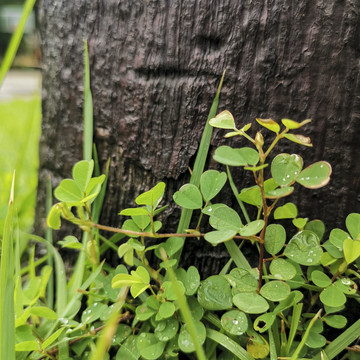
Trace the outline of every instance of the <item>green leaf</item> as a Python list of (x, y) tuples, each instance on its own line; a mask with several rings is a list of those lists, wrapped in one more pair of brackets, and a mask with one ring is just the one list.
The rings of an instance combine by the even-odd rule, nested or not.
[(266, 119), (256, 118), (256, 121), (262, 126), (266, 128), (271, 131), (276, 132), (274, 133), (279, 133), (280, 129), (280, 125), (278, 123), (271, 119)]
[(271, 224), (266, 228), (265, 237), (265, 248), (268, 253), (274, 255), (281, 251), (283, 249), (286, 239), (286, 232), (283, 226), (278, 224)]
[(204, 237), (206, 241), (207, 241), (213, 245), (215, 245), (214, 246), (232, 239), (237, 233), (237, 231), (235, 230), (230, 229), (226, 230), (219, 230), (213, 231), (206, 233)]
[(302, 135), (296, 134), (285, 134), (284, 137), (291, 141), (305, 146), (312, 147), (311, 140), (309, 137), (306, 137)]
[(149, 216), (149, 213), (147, 209), (145, 208), (128, 208), (123, 210), (118, 214), (121, 215), (131, 216), (144, 215)]
[(72, 173), (73, 178), (78, 187), (80, 191), (84, 193), (88, 185), (92, 175), (94, 167), (94, 162), (93, 160), (87, 161), (88, 160), (83, 160), (78, 162), (73, 166)]
[(239, 292), (253, 292), (257, 290), (258, 280), (255, 274), (251, 271), (246, 270), (241, 268), (235, 268), (230, 271), (230, 272), (226, 277), (230, 284), (232, 286), (236, 293)]
[(81, 322), (84, 324), (92, 323), (99, 319), (108, 309), (108, 307), (104, 304), (99, 302), (95, 302), (84, 310), (81, 316)]
[(135, 283), (131, 286), (130, 291), (131, 295), (135, 298), (145, 291), (147, 289), (151, 286), (150, 285), (142, 283)]
[(202, 213), (207, 214), (205, 215), (211, 216), (215, 210), (219, 207), (223, 207), (228, 205), (226, 205), (221, 203), (217, 204), (211, 204), (207, 206), (203, 209), (202, 208)]
[(195, 294), (200, 284), (200, 276), (199, 272), (195, 266), (190, 266), (186, 272), (185, 281), (184, 283), (186, 291), (186, 295), (190, 296)]
[(201, 175), (200, 180), (200, 189), (204, 199), (207, 202), (214, 198), (220, 191), (222, 189), (226, 182), (227, 178), (227, 176), (225, 172), (221, 172), (221, 173), (215, 170), (208, 170)]
[(331, 166), (328, 162), (324, 161), (320, 161), (313, 164), (309, 166), (300, 173), (295, 180), (300, 184), (306, 188), (315, 189), (320, 188), (326, 185), (330, 181), (330, 177), (332, 170)]
[(342, 252), (343, 250), (343, 244), (345, 239), (350, 238), (349, 234), (344, 231), (340, 229), (334, 228), (330, 233), (329, 240), (338, 250)]
[(246, 314), (244, 312), (237, 310), (232, 310), (223, 314), (221, 318), (221, 324), (225, 331), (226, 331), (233, 335), (241, 335), (247, 331), (248, 327), (248, 322)]
[(259, 207), (261, 206), (262, 202), (261, 194), (260, 189), (258, 186), (252, 186), (254, 187), (246, 188), (242, 189), (238, 197), (240, 200), (251, 205), (253, 205)]
[[(190, 353), (195, 351), (195, 346), (193, 342), (192, 338), (187, 328), (187, 324), (183, 324), (185, 325), (182, 325), (178, 339), (178, 344), (180, 348), (180, 350), (184, 352), (185, 353)], [(199, 321), (194, 321), (194, 323), (196, 330), (197, 337), (200, 344), (201, 345), (205, 342), (206, 338), (206, 329), (203, 323)]]
[(228, 230), (239, 231), (242, 224), (241, 220), (237, 212), (231, 208), (227, 206), (223, 206), (215, 209), (213, 213), (210, 217), (209, 222), (212, 227), (218, 230)]
[(325, 305), (331, 307), (338, 307), (344, 305), (346, 301), (346, 297), (342, 291), (338, 289), (335, 285), (330, 285), (330, 286), (323, 290), (320, 294), (320, 301)]
[(286, 203), (286, 204), (277, 208), (276, 209), (274, 213), (274, 219), (289, 219), (296, 218), (298, 214), (298, 211), (296, 205), (292, 203)]
[(264, 220), (255, 220), (242, 227), (241, 227), (239, 232), (241, 236), (251, 236), (255, 235), (260, 232), (263, 228), (265, 224)]
[(248, 292), (250, 293), (240, 293), (236, 294), (233, 298), (233, 302), (235, 306), (246, 313), (251, 314), (257, 314), (266, 312), (269, 308), (269, 305), (267, 301), (261, 296), (253, 292)]
[(169, 301), (162, 303), (159, 308), (158, 313), (162, 319), (166, 319), (172, 316), (173, 316), (174, 313), (176, 309), (174, 303)]
[(290, 292), (290, 287), (287, 283), (280, 281), (274, 280), (276, 281), (270, 281), (263, 285), (260, 291), (260, 294), (265, 298), (271, 301), (280, 301), (285, 299), (289, 296)]
[(302, 265), (311, 266), (319, 264), (322, 254), (322, 250), (320, 245), (319, 240), (316, 234), (312, 232), (307, 230), (303, 230), (292, 237), (289, 243), (286, 247), (284, 253), (286, 257), (297, 263)]
[(344, 256), (347, 263), (349, 264), (356, 260), (360, 255), (360, 242), (359, 240), (355, 240), (349, 239), (348, 238), (344, 240), (343, 245)]
[(165, 187), (165, 183), (161, 182), (148, 191), (138, 196), (135, 200), (136, 204), (141, 205), (147, 205), (154, 206), (154, 208), (156, 208), (162, 199), (164, 193)]
[(311, 280), (315, 285), (320, 287), (323, 288), (327, 287), (331, 285), (331, 279), (325, 274), (321, 271), (317, 270), (314, 270), (311, 274)]
[(187, 301), (193, 320), (200, 321), (202, 318), (204, 314), (204, 308), (202, 307), (194, 296), (189, 296), (185, 299), (187, 299)]
[(296, 268), (288, 261), (284, 259), (280, 258), (275, 258), (277, 259), (272, 260), (270, 264), (270, 271), (273, 276), (278, 279), (283, 280), (289, 280), (296, 276)]
[(308, 219), (306, 218), (297, 218), (292, 220), (293, 225), (298, 229), (303, 230), (303, 229), (307, 223)]
[(134, 335), (130, 335), (121, 346), (118, 351), (116, 355), (116, 360), (125, 360), (123, 359), (130, 360), (137, 360), (140, 358), (140, 354), (138, 349), (136, 345), (136, 341), (138, 337)]
[(134, 284), (135, 283), (142, 283), (142, 281), (138, 279), (133, 277), (132, 275), (126, 274), (118, 274), (114, 276), (112, 280), (112, 288), (120, 288), (126, 286), (130, 286)]
[(360, 240), (360, 214), (358, 213), (352, 213), (348, 215), (346, 219), (346, 226), (351, 236), (354, 240), (356, 239)]
[(184, 184), (173, 196), (173, 200), (174, 198), (175, 203), (184, 208), (189, 209), (199, 209), (201, 208), (203, 203), (202, 198), (202, 196), (198, 187), (192, 184)]
[(148, 303), (144, 303), (136, 307), (136, 317), (141, 321), (145, 321), (152, 317), (152, 316), (157, 312), (151, 308), (146, 304)]
[(137, 337), (136, 341), (136, 345), (142, 357), (147, 360), (154, 360), (160, 358), (164, 350), (166, 343), (159, 340), (154, 334), (142, 332)]
[(287, 154), (278, 154), (273, 160), (271, 166), (271, 173), (273, 178), (278, 185), (282, 186), (286, 186), (291, 184), (296, 177), (301, 171), (303, 166), (303, 162), (302, 158), (298, 155), (292, 154), (293, 155)]
[[(178, 299), (173, 283), (170, 281), (166, 281), (164, 282), (163, 282), (162, 286), (164, 297), (168, 300), (173, 300), (171, 301), (178, 300)], [(182, 295), (184, 295), (186, 290), (182, 282), (178, 280), (177, 279), (176, 284)]]
[(322, 348), (325, 344), (326, 346), (326, 338), (322, 335), (313, 331), (310, 331), (309, 335), (305, 343), (309, 348)]
[(134, 215), (133, 214), (132, 219), (134, 222), (139, 228), (142, 232), (150, 223), (150, 218), (148, 214), (146, 215)]
[[(131, 231), (140, 232), (141, 232), (141, 230), (132, 219), (128, 219), (123, 223), (122, 228), (122, 229)], [(140, 236), (138, 235), (130, 235), (130, 234), (126, 236), (137, 238), (138, 237)]]
[(300, 123), (289, 119), (283, 119), (281, 120), (283, 124), (286, 128), (291, 130), (293, 129), (297, 129), (305, 125), (306, 124), (311, 122), (311, 119), (308, 119), (304, 120), (301, 122)]
[(150, 277), (148, 271), (142, 266), (138, 266), (136, 270), (135, 271), (131, 271), (131, 275), (132, 275), (134, 279), (137, 279), (145, 284), (149, 284), (150, 280)]
[(246, 147), (235, 149), (225, 145), (217, 148), (214, 155), (214, 159), (218, 162), (225, 165), (234, 166), (239, 166), (256, 165), (259, 160), (259, 156), (258, 152), (254, 149)]
[(335, 328), (340, 329), (345, 327), (347, 323), (347, 318), (341, 315), (330, 315), (323, 317), (323, 321), (329, 326)]
[(58, 245), (59, 244), (64, 248), (77, 249), (81, 249), (82, 247), (82, 245), (75, 236), (69, 235), (68, 234), (62, 241), (58, 241)]
[(166, 320), (159, 322), (156, 326), (154, 332), (155, 336), (161, 341), (166, 342), (174, 338), (176, 335), (178, 331), (179, 327), (179, 322), (173, 317)]
[(293, 187), (284, 187), (280, 188), (266, 192), (265, 193), (265, 197), (269, 199), (275, 199), (284, 197), (288, 196), (293, 193), (294, 189)]
[(60, 205), (61, 204), (55, 204), (51, 209), (47, 217), (47, 226), (55, 230), (57, 230), (60, 228), (61, 224), (61, 215), (62, 209)]
[(36, 341), (32, 340), (28, 340), (30, 341), (26, 341), (15, 344), (15, 351), (24, 351), (28, 352), (31, 351), (35, 351), (39, 350), (39, 345)]
[(308, 222), (305, 227), (305, 230), (308, 230), (314, 232), (318, 237), (321, 242), (321, 240), (325, 232), (325, 227), (324, 223), (320, 220), (311, 220), (313, 221)]
[(83, 194), (74, 180), (70, 179), (65, 179), (60, 182), (59, 186), (55, 189), (54, 194), (56, 198), (60, 201), (65, 202), (80, 202), (83, 196)]
[(215, 118), (210, 119), (209, 124), (214, 127), (219, 128), (226, 129), (235, 130), (236, 128), (233, 116), (229, 111), (225, 110), (217, 115)]
[(218, 275), (214, 275), (209, 277), (203, 281), (198, 291), (198, 301), (201, 306), (208, 310), (224, 310), (228, 309), (232, 307), (231, 297), (232, 295), (230, 286), (227, 280), (222, 276)]
[(276, 317), (277, 316), (273, 313), (265, 313), (256, 318), (253, 326), (255, 330), (261, 333), (262, 333), (268, 330), (272, 325)]
[(58, 318), (57, 314), (51, 309), (47, 307), (43, 306), (37, 306), (31, 308), (31, 314), (34, 315), (41, 317), (46, 319), (57, 320)]

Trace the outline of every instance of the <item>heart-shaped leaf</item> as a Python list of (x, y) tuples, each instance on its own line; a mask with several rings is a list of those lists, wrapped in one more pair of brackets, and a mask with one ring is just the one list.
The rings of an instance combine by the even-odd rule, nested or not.
[(59, 186), (55, 189), (54, 194), (56, 198), (60, 201), (65, 202), (80, 202), (83, 196), (83, 194), (74, 180), (70, 179), (65, 179), (60, 182)]
[(262, 126), (276, 133), (279, 133), (280, 129), (280, 125), (278, 123), (271, 119), (266, 119), (256, 118), (256, 121)]
[(222, 206), (224, 207), (219, 207), (215, 209), (214, 213), (210, 217), (209, 222), (212, 227), (218, 230), (232, 230), (238, 232), (242, 224), (241, 220), (237, 212), (231, 208), (227, 206)]
[(222, 276), (218, 275), (214, 275), (209, 277), (203, 281), (198, 291), (198, 301), (200, 305), (204, 308), (208, 310), (224, 310), (228, 309), (232, 307), (231, 296), (231, 289), (229, 284), (227, 280)]
[(221, 172), (221, 173), (215, 170), (208, 170), (201, 175), (200, 180), (200, 189), (204, 199), (207, 202), (214, 198), (220, 191), (225, 184), (227, 179), (227, 176), (225, 172)]
[(284, 137), (291, 141), (305, 146), (312, 147), (311, 139), (302, 135), (296, 134), (285, 134)]
[(350, 234), (354, 240), (356, 239), (360, 240), (360, 214), (358, 213), (352, 213), (348, 215), (346, 219), (346, 226)]
[(271, 224), (266, 228), (265, 237), (265, 248), (268, 253), (274, 255), (276, 254), (283, 249), (286, 239), (286, 232), (283, 226), (278, 224)]
[(191, 184), (184, 184), (173, 196), (173, 200), (174, 198), (175, 203), (184, 208), (189, 209), (199, 209), (201, 208), (203, 203), (202, 198), (200, 191), (195, 185)]
[(289, 243), (286, 247), (284, 252), (285, 256), (297, 263), (303, 265), (310, 266), (319, 264), (321, 257), (322, 253), (322, 249), (320, 245), (319, 240), (316, 234), (312, 232), (307, 230), (303, 230), (292, 237)]
[(274, 218), (277, 219), (289, 219), (296, 218), (298, 214), (298, 211), (296, 205), (292, 203), (286, 203), (286, 204), (277, 208), (276, 209), (274, 213)]
[(298, 155), (292, 154), (293, 155), (287, 154), (278, 154), (273, 160), (271, 166), (271, 172), (272, 176), (276, 183), (282, 186), (286, 186), (292, 183), (295, 178), (301, 171), (303, 166), (303, 162), (302, 158)]
[(249, 293), (240, 293), (236, 294), (233, 298), (233, 302), (236, 307), (245, 312), (249, 314), (257, 314), (266, 312), (269, 308), (269, 305), (267, 301), (261, 296), (253, 292)]
[(155, 186), (151, 189), (140, 195), (135, 199), (136, 204), (141, 205), (148, 205), (153, 206), (156, 208), (157, 206), (160, 202), (163, 196), (165, 188), (165, 183), (161, 182)]
[(210, 119), (209, 124), (214, 127), (219, 128), (226, 129), (235, 130), (236, 128), (233, 116), (229, 111), (225, 110), (217, 115), (215, 118)]
[(320, 188), (326, 185), (330, 180), (330, 176), (332, 172), (331, 166), (328, 162), (324, 161), (320, 161), (313, 164), (304, 169), (295, 179), (298, 183), (307, 188), (314, 189)]
[(254, 149), (247, 147), (239, 148), (235, 149), (225, 145), (217, 148), (214, 155), (214, 159), (218, 162), (226, 165), (233, 166), (239, 166), (256, 165), (259, 160), (259, 156), (258, 152)]
[(246, 316), (244, 312), (237, 310), (232, 310), (223, 314), (221, 318), (221, 324), (224, 329), (228, 332), (233, 335), (242, 335), (248, 328), (248, 321)]
[(360, 255), (360, 242), (359, 240), (355, 240), (349, 239), (348, 238), (344, 240), (343, 245), (344, 256), (347, 263), (349, 264), (356, 260)]
[(72, 170), (72, 175), (74, 180), (78, 187), (81, 192), (85, 192), (91, 178), (93, 171), (94, 165), (94, 161), (92, 160), (88, 161), (84, 160), (77, 162), (74, 166)]

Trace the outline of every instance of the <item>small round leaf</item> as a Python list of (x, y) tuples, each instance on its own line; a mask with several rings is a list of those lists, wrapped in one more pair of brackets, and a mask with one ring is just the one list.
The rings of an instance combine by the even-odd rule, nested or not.
[(332, 170), (331, 166), (328, 162), (324, 161), (320, 161), (313, 164), (309, 166), (301, 172), (295, 180), (300, 184), (306, 188), (315, 189), (320, 188), (326, 185), (330, 181), (330, 177)]
[(286, 299), (289, 295), (291, 290), (289, 285), (287, 283), (280, 281), (274, 280), (276, 281), (271, 281), (263, 285), (260, 291), (260, 294), (265, 298), (271, 301), (280, 301)]
[(271, 261), (270, 266), (270, 271), (272, 275), (278, 279), (283, 280), (289, 280), (296, 276), (296, 269), (293, 264), (286, 260), (281, 258), (278, 258)]
[(201, 208), (203, 203), (202, 198), (200, 191), (195, 185), (191, 184), (184, 184), (173, 196), (173, 200), (174, 198), (175, 203), (184, 208), (189, 209), (199, 209)]
[(260, 232), (263, 228), (265, 224), (266, 223), (262, 220), (255, 220), (242, 227), (239, 232), (241, 236), (251, 236), (255, 235)]
[(173, 317), (163, 321), (160, 321), (155, 328), (154, 332), (156, 337), (161, 341), (166, 342), (174, 338), (178, 331), (179, 327), (179, 322)]
[(241, 310), (249, 314), (257, 314), (266, 312), (269, 308), (269, 305), (267, 301), (261, 296), (257, 294), (252, 292), (253, 293), (240, 293), (236, 294), (233, 298), (233, 302), (236, 307)]
[(303, 162), (302, 158), (298, 155), (292, 154), (293, 155), (287, 154), (278, 154), (273, 160), (271, 166), (271, 173), (273, 178), (278, 185), (282, 186), (286, 186), (292, 183), (295, 178), (301, 171), (303, 166)]
[(147, 360), (154, 360), (159, 358), (162, 354), (164, 350), (166, 343), (159, 340), (154, 334), (150, 333), (142, 333), (137, 337), (136, 341), (136, 345), (142, 357)]
[(236, 310), (232, 310), (223, 314), (221, 318), (221, 324), (222, 326), (225, 330), (233, 335), (242, 335), (248, 328), (248, 321), (246, 315), (242, 311)]
[(331, 285), (331, 279), (325, 274), (321, 271), (317, 270), (314, 270), (311, 274), (311, 279), (312, 281), (315, 285), (320, 287), (323, 288), (327, 287)]
[(323, 304), (330, 307), (338, 307), (344, 305), (346, 301), (346, 297), (343, 292), (334, 285), (332, 285), (320, 292), (320, 299)]
[(286, 232), (283, 226), (278, 224), (271, 224), (266, 228), (265, 237), (265, 248), (268, 253), (274, 255), (281, 251), (283, 249), (286, 239)]
[[(195, 346), (194, 344), (191, 336), (187, 329), (187, 325), (185, 324), (183, 325), (182, 325), (178, 339), (178, 344), (180, 348), (180, 350), (184, 352), (185, 353), (190, 353), (195, 351)], [(206, 329), (203, 323), (199, 321), (194, 321), (194, 323), (196, 330), (197, 338), (201, 345), (205, 342), (206, 338)]]

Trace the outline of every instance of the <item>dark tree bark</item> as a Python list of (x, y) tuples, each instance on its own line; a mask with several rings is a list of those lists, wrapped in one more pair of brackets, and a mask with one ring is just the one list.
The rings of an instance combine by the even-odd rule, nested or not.
[[(95, 126), (95, 139), (102, 165), (109, 156), (111, 160), (109, 185), (101, 223), (117, 226), (123, 221), (117, 214), (123, 208), (134, 205), (133, 198), (160, 180), (167, 182), (167, 202), (178, 187), (187, 181), (188, 174), (215, 91), (223, 70), (227, 69), (219, 110), (228, 109), (233, 113), (239, 126), (260, 117), (280, 119), (285, 117), (300, 121), (310, 117), (314, 121), (302, 130), (312, 138), (314, 148), (307, 149), (289, 143), (282, 145), (282, 151), (299, 153), (304, 156), (305, 165), (318, 160), (328, 160), (333, 166), (332, 180), (327, 187), (317, 190), (298, 190), (289, 200), (297, 203), (301, 216), (323, 219), (328, 227), (343, 227), (346, 214), (360, 210), (359, 154), (360, 80), (360, 0), (305, 0), (299, 1), (277, 0), (234, 1), (194, 0), (154, 1), (122, 0), (90, 1), (43, 0), (40, 6), (40, 15), (43, 61), (43, 129), (41, 141), (39, 187), (38, 198), (39, 207), (38, 228), (43, 217), (45, 179), (51, 175), (55, 187), (62, 178), (70, 175), (73, 164), (82, 158), (82, 80), (83, 38), (89, 43)], [(226, 254), (221, 247), (211, 248), (194, 240), (185, 250), (187, 259), (209, 272), (218, 269)], [(178, 212), (172, 205), (166, 212), (168, 229), (177, 222)], [(214, 132), (213, 148), (224, 142), (223, 132)], [(250, 185), (240, 172), (236, 178), (239, 188)], [(245, 140), (237, 139), (238, 146), (247, 145)]]

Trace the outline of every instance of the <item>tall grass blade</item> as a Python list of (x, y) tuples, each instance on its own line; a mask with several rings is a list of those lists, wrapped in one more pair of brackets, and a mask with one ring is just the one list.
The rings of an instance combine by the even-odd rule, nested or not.
[(15, 31), (12, 36), (1, 65), (0, 68), (0, 87), (6, 75), (12, 64), (16, 54), (22, 38), (27, 20), (34, 6), (36, 0), (27, 0), (24, 5), (21, 18), (19, 23)]
[(15, 172), (14, 172), (11, 189), (8, 210), (6, 217), (3, 235), (1, 253), (0, 276), (0, 360), (15, 360), (15, 321), (14, 298), (14, 264), (13, 241), (13, 223), (14, 201)]
[(166, 254), (164, 249), (160, 247), (160, 252), (164, 262), (165, 262), (168, 274), (172, 283), (175, 292), (177, 297), (177, 302), (180, 308), (181, 313), (183, 317), (189, 333), (193, 342), (198, 360), (206, 360), (205, 352), (199, 341), (197, 336), (196, 329), (190, 309), (187, 303), (185, 295), (183, 295), (178, 285), (175, 273), (171, 266), (169, 265), (169, 261)]
[[(209, 124), (209, 120), (215, 117), (217, 111), (219, 100), (220, 93), (226, 71), (224, 71), (221, 80), (215, 97), (212, 104), (205, 127), (203, 132), (198, 151), (197, 153), (193, 170), (190, 180), (190, 183), (199, 186), (200, 181), (200, 177), (204, 169), (209, 150), (211, 138), (212, 137), (213, 127)], [(189, 227), (192, 215), (193, 210), (183, 208), (181, 214), (177, 230), (178, 233), (183, 233)], [(183, 246), (184, 246), (185, 238), (179, 238), (178, 240), (182, 245), (180, 249), (173, 257), (179, 261), (181, 254)]]
[(237, 267), (250, 270), (252, 268), (251, 267), (245, 256), (243, 254), (233, 239), (225, 242), (225, 245), (232, 259), (233, 260)]
[(88, 51), (88, 46), (86, 41), (84, 41), (84, 100), (83, 111), (84, 123), (83, 146), (83, 160), (92, 160), (93, 135), (93, 104), (92, 95), (90, 87), (90, 71)]
[(293, 311), (291, 323), (290, 328), (287, 345), (285, 351), (285, 355), (288, 356), (295, 337), (298, 326), (300, 319), (303, 306), (303, 303), (298, 303), (293, 306)]
[[(54, 260), (53, 253), (50, 248), (53, 243), (52, 229), (49, 227), (47, 227), (45, 236), (47, 243), (47, 252), (48, 254), (47, 263), (53, 270), (54, 266)], [(54, 276), (53, 271), (48, 281), (47, 290), (47, 306), (53, 309), (54, 299)], [(48, 214), (52, 206), (52, 188), (51, 179), (49, 176), (46, 186), (46, 214)]]

